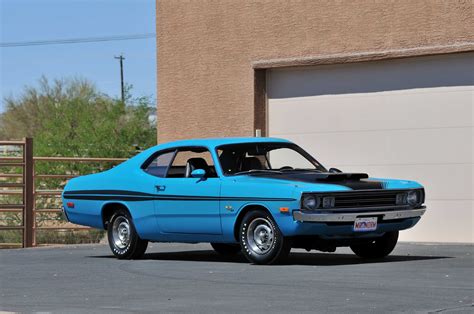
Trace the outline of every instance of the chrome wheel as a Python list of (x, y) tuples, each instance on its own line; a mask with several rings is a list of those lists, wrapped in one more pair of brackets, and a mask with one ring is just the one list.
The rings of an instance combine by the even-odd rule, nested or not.
[(148, 243), (146, 239), (141, 239), (135, 228), (133, 220), (128, 210), (121, 208), (117, 208), (110, 217), (107, 217), (107, 235), (108, 243), (113, 254), (120, 259), (136, 259), (141, 257), (145, 253)]
[(250, 222), (247, 231), (247, 240), (249, 248), (255, 253), (261, 255), (267, 254), (271, 250), (274, 240), (274, 231), (271, 222), (265, 218), (256, 218)]
[(112, 228), (112, 232), (113, 240), (114, 244), (117, 248), (122, 249), (126, 248), (130, 243), (130, 235), (131, 233), (129, 220), (126, 217), (122, 216), (118, 216), (114, 221)]

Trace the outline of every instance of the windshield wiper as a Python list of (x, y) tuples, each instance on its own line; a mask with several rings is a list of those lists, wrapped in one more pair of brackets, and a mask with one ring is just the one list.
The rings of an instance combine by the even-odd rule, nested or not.
[(243, 171), (232, 174), (235, 175), (251, 174), (262, 173), (277, 173), (281, 174), (282, 172), (278, 170), (274, 170), (266, 169), (267, 170), (261, 169), (250, 169), (252, 170)]

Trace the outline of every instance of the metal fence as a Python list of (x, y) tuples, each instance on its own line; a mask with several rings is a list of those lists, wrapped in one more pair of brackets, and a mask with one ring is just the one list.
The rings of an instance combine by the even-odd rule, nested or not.
[[(53, 174), (43, 174), (35, 172), (35, 165), (39, 162), (47, 162), (52, 163), (63, 162), (96, 163), (110, 163), (115, 164), (126, 160), (121, 158), (87, 158), (65, 157), (33, 157), (33, 139), (29, 138), (20, 141), (0, 141), (0, 146), (4, 149), (0, 154), (0, 197), (11, 196), (15, 196), (19, 198), (20, 202), (0, 204), (0, 214), (11, 213), (21, 214), (21, 223), (14, 225), (0, 225), (0, 232), (11, 230), (20, 230), (22, 233), (22, 239), (21, 243), (0, 243), (0, 247), (13, 247), (17, 246), (26, 247), (31, 247), (36, 246), (36, 232), (39, 230), (46, 230), (57, 231), (90, 229), (87, 227), (80, 226), (65, 222), (61, 225), (49, 226), (39, 226), (36, 218), (37, 214), (52, 213), (60, 213), (62, 208), (36, 208), (38, 198), (53, 197), (58, 197), (62, 194), (62, 189), (51, 190), (37, 189), (35, 184), (41, 180), (56, 179), (66, 180), (74, 177), (78, 175), (61, 173)], [(9, 151), (16, 152), (11, 156), (7, 155)], [(7, 147), (13, 148), (10, 151)]]

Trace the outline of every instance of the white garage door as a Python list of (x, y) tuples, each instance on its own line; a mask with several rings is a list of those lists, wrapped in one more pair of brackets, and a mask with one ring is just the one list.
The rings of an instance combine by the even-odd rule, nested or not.
[(268, 74), (268, 124), (270, 136), (288, 138), (305, 148), (327, 167), (336, 167), (347, 172), (366, 172), (373, 177), (390, 177), (416, 180), (423, 184), (426, 190), (428, 211), (416, 228), (401, 233), (401, 239), (411, 241), (462, 242), (473, 242), (473, 152), (474, 52), (440, 56), (423, 57), (377, 62), (271, 70)]

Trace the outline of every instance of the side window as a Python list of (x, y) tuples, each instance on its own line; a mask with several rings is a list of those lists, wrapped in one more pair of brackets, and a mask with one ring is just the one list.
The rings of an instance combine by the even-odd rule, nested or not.
[(235, 151), (231, 149), (223, 149), (219, 148), (217, 151), (222, 169), (225, 174), (231, 174), (243, 171), (262, 169), (270, 169), (267, 159), (265, 155), (261, 154), (250, 153), (245, 151)]
[(174, 178), (183, 178), (190, 177), (191, 172), (196, 169), (201, 169), (205, 171), (208, 178), (217, 177), (214, 164), (212, 157), (210, 153), (207, 149), (203, 148), (191, 148), (187, 149), (182, 149), (178, 151), (176, 156), (168, 172), (167, 177)]
[(148, 174), (159, 177), (165, 177), (166, 173), (166, 171), (173, 157), (174, 153), (174, 151), (170, 151), (159, 155), (155, 157), (155, 159), (144, 169)]

